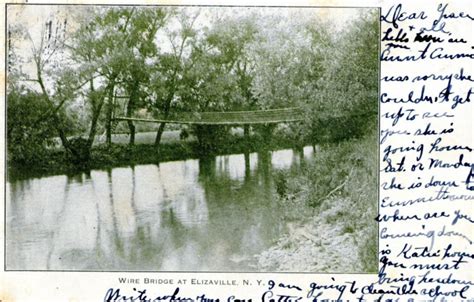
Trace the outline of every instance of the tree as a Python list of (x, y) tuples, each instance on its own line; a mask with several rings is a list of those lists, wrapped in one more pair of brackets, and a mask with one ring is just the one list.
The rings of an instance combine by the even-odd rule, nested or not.
[[(256, 108), (256, 100), (253, 96), (251, 90), (253, 78), (253, 69), (254, 63), (248, 53), (248, 46), (253, 42), (257, 29), (255, 16), (246, 17), (228, 18), (215, 20), (212, 27), (204, 29), (199, 37), (195, 39), (184, 77), (183, 85), (180, 90), (182, 104), (188, 110), (199, 112), (250, 110)], [(224, 142), (229, 128), (225, 126), (195, 125), (192, 130), (197, 137), (202, 150), (208, 153), (215, 149), (216, 145)]]
[[(36, 83), (39, 87), (39, 102), (43, 101), (47, 109), (39, 113), (35, 123), (40, 123), (45, 120), (51, 119), (53, 125), (66, 151), (75, 159), (80, 157), (80, 153), (68, 139), (67, 124), (67, 120), (65, 117), (65, 103), (70, 100), (74, 92), (73, 86), (78, 85), (71, 75), (71, 69), (67, 68), (60, 69), (59, 57), (62, 57), (66, 53), (64, 45), (66, 38), (66, 33), (67, 17), (63, 21), (52, 19), (47, 20), (41, 28), (41, 33), (38, 41), (35, 42), (27, 29), (24, 29), (31, 44), (32, 55), (35, 71), (35, 75), (31, 78), (26, 75), (25, 81)], [(53, 23), (56, 29), (53, 28)]]
[(49, 146), (53, 145), (53, 139), (56, 134), (55, 129), (51, 126), (54, 121), (50, 118), (46, 118), (38, 119), (38, 112), (44, 113), (48, 111), (50, 107), (38, 94), (28, 90), (20, 90), (16, 88), (11, 88), (7, 96), (8, 105), (7, 108), (7, 122), (8, 160), (26, 166), (42, 161), (46, 154)]
[[(155, 66), (157, 63), (154, 58), (158, 55), (158, 48), (155, 41), (157, 31), (164, 26), (168, 18), (168, 14), (166, 10), (161, 8), (120, 8), (118, 9), (109, 9), (101, 19), (103, 21), (100, 25), (104, 33), (104, 38), (106, 41), (101, 40), (96, 42), (109, 48), (114, 54), (108, 62), (110, 66), (114, 66), (114, 71), (110, 74), (117, 75), (116, 78), (120, 82), (116, 82), (128, 96), (128, 100), (126, 104), (126, 116), (131, 117), (136, 109), (141, 106), (140, 102), (150, 93), (150, 74), (154, 72)], [(111, 144), (111, 125), (112, 113), (114, 109), (114, 99), (111, 90), (108, 99), (106, 117), (106, 131), (107, 143)], [(127, 121), (130, 134), (130, 144), (133, 145), (135, 141), (135, 127), (132, 121)]]
[[(111, 120), (115, 104), (114, 91), (120, 88), (131, 96), (127, 103), (127, 115), (131, 116), (144, 94), (140, 86), (148, 86), (150, 58), (156, 56), (157, 50), (155, 43), (156, 32), (165, 23), (166, 13), (164, 9), (158, 8), (151, 9), (145, 8), (136, 10), (129, 8), (92, 8), (88, 7), (73, 13), (76, 27), (66, 33), (67, 18), (69, 13), (65, 14), (64, 21), (48, 17), (38, 39), (32, 37), (27, 29), (22, 28), (29, 40), (32, 50), (31, 55), (35, 70), (34, 76), (22, 75), (20, 81), (38, 84), (31, 90), (43, 100), (47, 107), (43, 112), (38, 112), (38, 121), (51, 119), (64, 148), (76, 164), (87, 165), (90, 158), (92, 146), (103, 121), (103, 127), (106, 131), (107, 143), (111, 144)], [(131, 142), (133, 144), (134, 128), (131, 123)], [(13, 47), (10, 48), (10, 59), (14, 59)], [(74, 131), (69, 131), (71, 122), (75, 123)], [(23, 64), (11, 64), (10, 69)]]
[[(131, 117), (136, 109), (143, 105), (143, 101), (150, 93), (150, 75), (154, 70), (154, 66), (158, 63), (155, 59), (158, 54), (158, 48), (155, 42), (156, 34), (165, 24), (167, 20), (168, 14), (166, 10), (159, 8), (141, 8), (132, 10), (121, 9), (122, 14), (118, 16), (126, 19), (127, 26), (123, 26), (119, 32), (122, 37), (113, 39), (115, 42), (119, 41), (123, 42), (114, 45), (115, 49), (119, 49), (127, 59), (120, 68), (122, 82), (122, 86), (129, 97), (126, 106), (126, 116)], [(111, 101), (107, 115), (107, 141), (110, 142), (111, 130), (111, 126), (110, 122), (113, 108)], [(130, 134), (130, 144), (133, 145), (135, 140), (135, 127), (132, 121), (127, 121)], [(120, 23), (120, 19), (113, 18), (113, 24)]]
[[(159, 63), (152, 78), (154, 92), (153, 97), (155, 98), (152, 102), (151, 107), (154, 111), (160, 113), (166, 120), (170, 115), (174, 106), (173, 102), (177, 101), (179, 96), (177, 95), (180, 85), (183, 85), (182, 79), (187, 67), (187, 61), (189, 57), (189, 50), (196, 33), (194, 29), (194, 25), (199, 15), (199, 11), (195, 13), (190, 14), (186, 10), (174, 11), (170, 12), (174, 19), (173, 21), (177, 28), (169, 27), (164, 31), (168, 39), (169, 50), (164, 52), (159, 55)], [(162, 135), (167, 123), (161, 122), (158, 128), (155, 140), (155, 145), (157, 148), (160, 144)]]
[[(80, 27), (75, 33), (72, 42), (68, 45), (70, 49), (74, 67), (77, 77), (81, 82), (88, 83), (78, 89), (78, 97), (85, 104), (84, 109), (87, 109), (88, 114), (87, 119), (89, 124), (89, 128), (86, 139), (79, 137), (74, 140), (76, 148), (81, 152), (77, 162), (86, 163), (90, 160), (90, 152), (98, 130), (100, 118), (106, 99), (108, 99), (108, 104), (112, 104), (112, 98), (116, 83), (120, 73), (120, 69), (126, 59), (120, 51), (117, 51), (111, 47), (114, 37), (115, 31), (106, 27), (114, 22), (112, 16), (116, 16), (116, 11), (105, 12), (99, 8), (92, 12), (86, 18)], [(109, 123), (110, 118), (106, 117)], [(116, 23), (111, 26), (117, 26)]]
[[(323, 56), (324, 71), (320, 79), (309, 94), (311, 100), (305, 105), (306, 123), (311, 126), (305, 129), (306, 135), (311, 137), (313, 141), (337, 141), (354, 137), (359, 137), (367, 132), (367, 127), (376, 120), (377, 112), (378, 72), (378, 21), (376, 13), (367, 13), (359, 16), (353, 20), (351, 25), (334, 40), (328, 48), (330, 52)], [(313, 44), (319, 43), (313, 39)]]
[[(47, 126), (53, 129), (72, 161), (78, 164), (85, 164), (90, 160), (93, 145), (98, 133), (105, 132), (107, 145), (112, 143), (113, 119), (117, 108), (122, 108), (126, 117), (131, 117), (138, 111), (166, 120), (181, 112), (212, 112), (272, 109), (286, 107), (304, 107), (305, 123), (289, 126), (296, 141), (335, 141), (362, 135), (377, 113), (377, 56), (378, 22), (374, 13), (355, 17), (350, 28), (337, 32), (324, 23), (315, 23), (313, 18), (297, 10), (284, 17), (277, 12), (261, 10), (257, 13), (238, 12), (224, 9), (220, 16), (210, 11), (200, 15), (200, 9), (110, 7), (83, 7), (77, 11), (49, 16), (41, 27), (41, 34), (32, 36), (27, 33), (36, 29), (16, 25), (9, 27), (8, 49), (9, 95), (17, 108), (10, 108), (12, 113), (28, 109), (23, 107), (35, 97), (39, 98), (37, 112), (28, 112), (29, 120), (22, 126), (15, 122), (8, 131), (20, 141), (17, 130), (24, 126), (30, 129), (29, 134), (41, 138), (50, 137), (51, 131), (36, 132), (35, 125)], [(200, 125), (192, 127), (204, 151), (213, 150), (216, 145), (226, 142), (230, 127)], [(15, 43), (23, 39), (30, 42), (32, 68), (28, 68), (27, 57), (15, 52)], [(254, 133), (266, 139), (271, 136), (273, 126), (253, 126)], [(159, 147), (166, 123), (161, 122), (156, 132), (155, 147)], [(129, 119), (130, 145), (135, 143), (135, 124)], [(251, 128), (246, 125), (243, 132), (248, 136)]]
[[(78, 74), (89, 81), (88, 89), (82, 89), (83, 96), (89, 105), (91, 114), (90, 119), (90, 128), (83, 152), (89, 154), (98, 130), (100, 119), (104, 105), (106, 109), (104, 123), (107, 144), (111, 145), (112, 127), (112, 119), (115, 103), (114, 91), (121, 89), (130, 95), (126, 106), (127, 110), (126, 115), (131, 117), (143, 94), (140, 85), (148, 83), (148, 70), (147, 59), (155, 55), (157, 50), (154, 41), (156, 32), (165, 23), (166, 13), (162, 9), (134, 8), (121, 8), (105, 9), (101, 8), (93, 14), (92, 18), (79, 29), (75, 36), (75, 43), (71, 48), (78, 70)], [(134, 144), (135, 130), (133, 123), (129, 121), (130, 137), (130, 144)]]
[[(249, 46), (254, 42), (257, 32), (256, 15), (243, 18), (237, 18), (225, 24), (216, 24), (217, 32), (213, 32), (208, 38), (210, 42), (220, 53), (222, 58), (222, 62), (227, 65), (225, 71), (234, 77), (235, 86), (233, 95), (230, 99), (230, 106), (232, 110), (253, 110), (257, 109), (257, 101), (252, 92), (252, 88), (254, 77), (255, 62), (249, 54)], [(250, 135), (250, 125), (244, 125), (244, 135), (248, 142)]]
[[(259, 18), (259, 30), (254, 41), (251, 45), (249, 53), (255, 63), (254, 74), (251, 91), (258, 103), (257, 107), (263, 109), (294, 107), (300, 107), (311, 100), (310, 93), (314, 91), (316, 86), (324, 71), (321, 62), (325, 48), (321, 45), (326, 45), (329, 36), (326, 24), (318, 22), (297, 10), (292, 11), (290, 15), (283, 17), (278, 13), (272, 13), (266, 14)], [(255, 126), (255, 132), (265, 141), (269, 142), (276, 124)], [(286, 126), (292, 131), (292, 139), (299, 144), (304, 143), (302, 124), (292, 123)], [(316, 40), (314, 44), (310, 42)], [(310, 33), (314, 34), (313, 38)]]

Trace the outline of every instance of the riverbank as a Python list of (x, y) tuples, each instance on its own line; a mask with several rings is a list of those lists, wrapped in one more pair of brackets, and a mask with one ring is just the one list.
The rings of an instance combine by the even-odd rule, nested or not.
[(378, 172), (377, 140), (375, 133), (360, 139), (321, 147), (314, 159), (300, 170), (282, 173), (275, 179), (278, 199), (288, 210), (285, 218), (288, 222), (289, 234), (281, 237), (275, 245), (257, 256), (258, 269), (264, 271), (344, 272), (348, 273), (375, 272), (377, 268), (377, 225), (374, 219), (377, 213), (378, 196), (377, 192)]
[(91, 159), (87, 166), (74, 166), (64, 149), (50, 149), (32, 162), (27, 164), (8, 161), (8, 180), (60, 174), (73, 175), (95, 169), (107, 169), (124, 166), (131, 166), (141, 164), (156, 164), (161, 162), (190, 159), (204, 158), (217, 155), (234, 154), (267, 150), (275, 150), (295, 147), (295, 141), (285, 136), (274, 136), (270, 139), (265, 139), (257, 135), (252, 135), (247, 139), (237, 132), (230, 135), (220, 144), (215, 146), (210, 150), (203, 150), (196, 139), (188, 138), (182, 141), (174, 130), (171, 134), (167, 133), (165, 142), (160, 144), (159, 148), (155, 147), (149, 133), (145, 133), (143, 138), (138, 134), (140, 143), (133, 145), (125, 144), (127, 137), (120, 135), (114, 139), (114, 143), (109, 146), (103, 143), (94, 145), (91, 151)]

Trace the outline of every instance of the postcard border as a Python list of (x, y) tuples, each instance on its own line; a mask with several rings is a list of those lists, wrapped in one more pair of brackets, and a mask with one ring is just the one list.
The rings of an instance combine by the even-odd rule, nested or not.
[[(6, 228), (7, 224), (6, 205), (7, 161), (7, 69), (8, 56), (7, 45), (7, 34), (8, 16), (7, 12), (8, 6), (34, 6), (38, 5), (43, 6), (50, 6), (54, 5), (61, 6), (93, 6), (116, 7), (125, 7), (129, 6), (138, 7), (201, 7), (266, 8), (287, 8), (291, 9), (298, 8), (345, 8), (378, 9), (378, 15), (379, 19), (378, 26), (379, 31), (378, 48), (378, 57), (380, 56), (381, 48), (381, 41), (382, 33), (381, 26), (382, 6), (333, 6), (307, 5), (301, 6), (297, 5), (293, 6), (271, 5), (208, 5), (202, 4), (198, 5), (184, 4), (107, 4), (96, 3), (92, 4), (87, 3), (83, 4), (75, 3), (5, 3), (5, 10), (4, 31), (5, 39), (4, 43), (5, 47), (5, 66), (4, 70), (5, 74), (4, 80), (5, 114), (4, 127), (5, 131), (4, 138), (4, 240), (3, 244), (4, 252), (4, 259), (3, 273), (25, 272), (54, 273), (60, 272), (75, 273), (169, 273), (173, 274), (186, 273), (192, 273), (203, 274), (207, 273), (218, 274), (296, 274), (341, 275), (373, 275), (377, 272), (354, 272), (350, 273), (340, 272), (326, 272), (322, 273), (318, 272), (268, 271), (175, 271), (111, 270), (30, 270), (8, 269), (6, 264), (7, 256), (7, 232)], [(377, 194), (378, 200), (377, 215), (379, 215), (381, 206), (380, 201), (381, 194), (380, 185), (380, 129), (380, 100), (381, 84), (381, 70), (382, 66), (380, 58), (378, 60), (378, 78), (377, 109), (378, 113), (377, 122), (378, 132), (376, 144), (377, 144)], [(380, 223), (377, 223), (377, 263), (380, 250), (380, 238), (378, 235), (380, 231)]]

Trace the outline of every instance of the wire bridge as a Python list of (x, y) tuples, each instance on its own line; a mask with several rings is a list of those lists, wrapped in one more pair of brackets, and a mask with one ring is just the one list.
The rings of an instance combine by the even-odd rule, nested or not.
[(292, 122), (301, 121), (304, 117), (302, 108), (296, 107), (284, 108), (263, 110), (251, 111), (238, 111), (216, 112), (182, 112), (171, 114), (167, 116), (158, 116), (153, 119), (138, 118), (119, 116), (113, 119), (117, 121), (131, 121), (157, 123), (186, 124), (209, 125), (239, 125), (262, 124), (268, 124)]

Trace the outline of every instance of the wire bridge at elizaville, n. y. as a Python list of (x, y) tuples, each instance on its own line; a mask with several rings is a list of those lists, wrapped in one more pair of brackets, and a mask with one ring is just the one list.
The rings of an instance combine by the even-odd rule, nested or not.
[(250, 111), (238, 111), (216, 112), (179, 112), (171, 114), (167, 116), (158, 116), (154, 119), (150, 119), (120, 116), (113, 118), (117, 121), (130, 121), (143, 122), (160, 123), (183, 124), (214, 125), (240, 125), (263, 124), (268, 124), (292, 122), (301, 121), (304, 117), (302, 108), (296, 107), (285, 108)]

